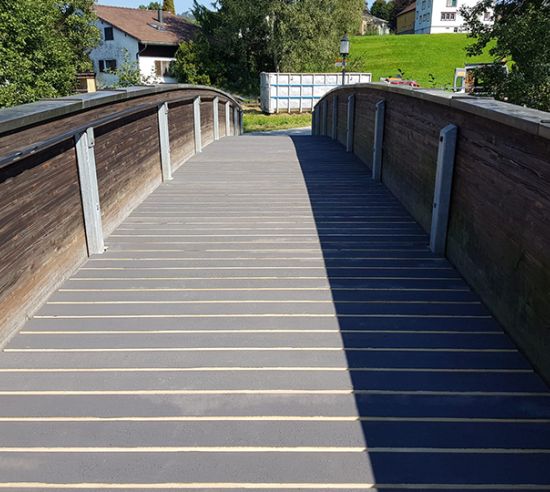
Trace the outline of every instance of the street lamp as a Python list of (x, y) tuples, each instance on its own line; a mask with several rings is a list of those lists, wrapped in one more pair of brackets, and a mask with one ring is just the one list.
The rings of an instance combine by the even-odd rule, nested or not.
[(341, 38), (340, 45), (340, 56), (341, 54), (343, 60), (342, 63), (342, 85), (345, 85), (346, 65), (346, 59), (349, 54), (350, 50), (350, 42), (347, 34), (346, 33), (342, 39)]

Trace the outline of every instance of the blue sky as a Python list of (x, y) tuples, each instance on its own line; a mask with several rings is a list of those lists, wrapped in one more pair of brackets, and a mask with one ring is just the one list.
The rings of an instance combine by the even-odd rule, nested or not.
[[(108, 5), (126, 7), (137, 7), (141, 4), (148, 4), (150, 0), (99, 0), (98, 3), (102, 5)], [(174, 0), (176, 11), (177, 13), (181, 13), (186, 11), (190, 9), (193, 4), (193, 0)], [(199, 3), (205, 5), (210, 5), (214, 0), (199, 0)]]

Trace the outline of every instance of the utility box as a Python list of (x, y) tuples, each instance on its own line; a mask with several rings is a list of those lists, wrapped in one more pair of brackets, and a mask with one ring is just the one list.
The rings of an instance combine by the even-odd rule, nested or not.
[[(342, 85), (342, 73), (268, 73), (264, 72), (260, 74), (261, 82), (261, 108), (264, 113), (295, 112), (311, 112), (318, 100), (322, 98), (327, 92), (334, 88)], [(368, 73), (346, 73), (345, 80), (346, 85), (371, 82), (372, 74)]]

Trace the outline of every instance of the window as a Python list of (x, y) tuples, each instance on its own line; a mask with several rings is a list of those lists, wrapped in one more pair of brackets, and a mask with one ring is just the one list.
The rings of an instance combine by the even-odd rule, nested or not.
[(107, 72), (114, 71), (117, 69), (117, 65), (116, 60), (99, 60), (99, 71), (103, 73)]
[(113, 28), (111, 27), (105, 27), (104, 30), (104, 37), (105, 41), (109, 41), (114, 39), (114, 35)]
[(446, 0), (446, 7), (457, 7), (457, 0)]
[(441, 15), (441, 21), (455, 21), (456, 19), (456, 13), (454, 12), (442, 12)]
[(171, 61), (169, 60), (155, 60), (155, 75), (159, 77), (163, 77), (171, 75), (170, 74), (170, 67)]
[(422, 5), (422, 9), (425, 9), (426, 7), (426, 0), (423, 0)]

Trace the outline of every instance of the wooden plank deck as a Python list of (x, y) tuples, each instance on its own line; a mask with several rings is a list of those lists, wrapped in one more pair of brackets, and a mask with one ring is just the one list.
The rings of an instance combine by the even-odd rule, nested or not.
[(450, 264), (428, 252), (428, 237), (384, 187), (371, 181), (367, 168), (332, 141), (311, 136), (269, 136), (232, 137), (216, 143), (184, 165), (170, 183), (161, 185), (108, 239), (108, 252), (89, 260), (49, 301), (0, 354), (0, 489), (140, 489), (374, 490), (550, 490), (550, 391)]

